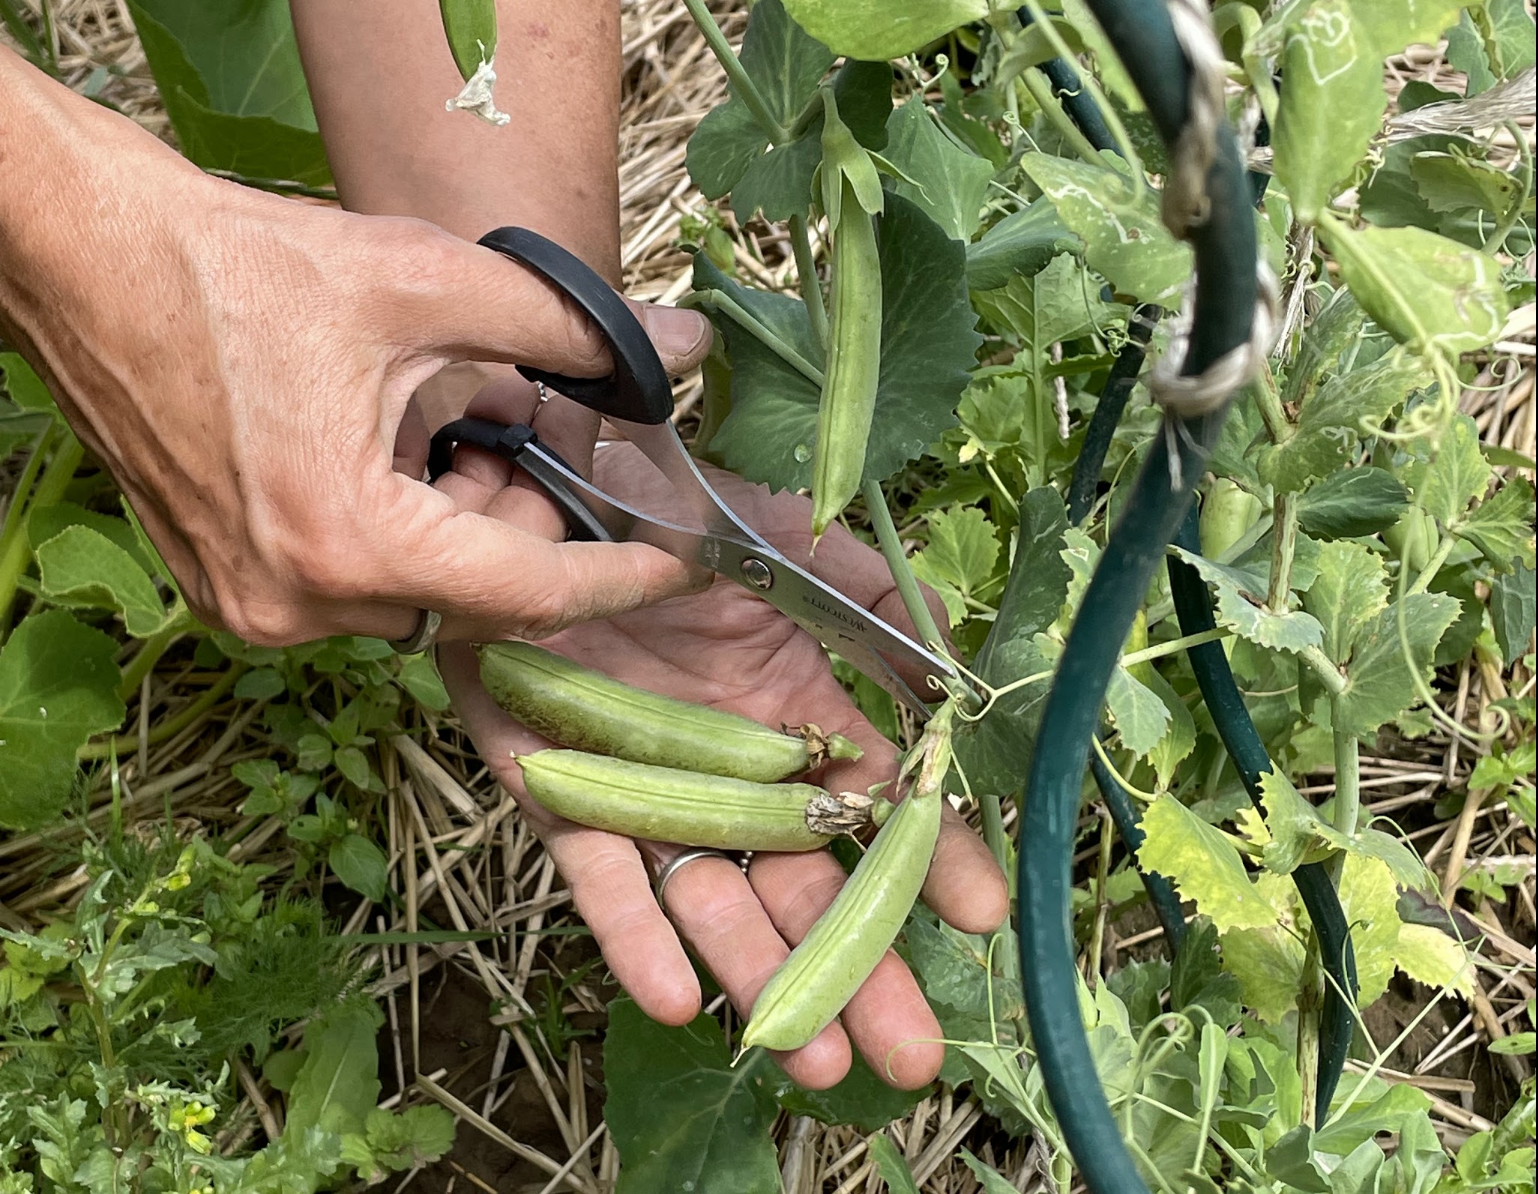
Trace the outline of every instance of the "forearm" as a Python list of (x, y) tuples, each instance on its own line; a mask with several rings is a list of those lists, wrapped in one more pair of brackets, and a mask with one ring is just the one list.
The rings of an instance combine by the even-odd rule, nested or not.
[(349, 0), (291, 0), (294, 19), (311, 94), (343, 204), (354, 211), (422, 217), (468, 240), (504, 224), (527, 226), (567, 246), (616, 285), (620, 283), (616, 154), (620, 72), (619, 12), (616, 0), (498, 0), (497, 105), (512, 116), (511, 124), (495, 128), (463, 112), (445, 112), (444, 101), (458, 92), (461, 82), (442, 33), (437, 5), (420, 0), (374, 0), (364, 8)]

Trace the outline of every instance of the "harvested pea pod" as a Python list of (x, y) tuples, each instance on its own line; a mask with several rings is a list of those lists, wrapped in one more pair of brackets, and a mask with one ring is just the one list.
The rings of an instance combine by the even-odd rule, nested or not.
[(527, 790), (542, 806), (574, 822), (638, 838), (712, 848), (798, 852), (820, 849), (836, 835), (852, 833), (879, 821), (890, 806), (887, 801), (857, 793), (833, 794), (812, 784), (768, 784), (630, 762), (573, 750), (548, 749), (517, 757)]
[(806, 771), (828, 758), (858, 759), (861, 748), (840, 734), (824, 735), (814, 726), (805, 726), (801, 735), (781, 733), (748, 718), (637, 689), (529, 643), (504, 642), (478, 646), (482, 682), (498, 705), (520, 723), (560, 745), (635, 762), (768, 783)]
[(760, 992), (742, 1039), (743, 1049), (758, 1045), (785, 1052), (805, 1046), (835, 1018), (876, 967), (896, 937), (922, 887), (938, 839), (943, 796), (937, 791), (911, 795), (896, 806), (839, 894)]

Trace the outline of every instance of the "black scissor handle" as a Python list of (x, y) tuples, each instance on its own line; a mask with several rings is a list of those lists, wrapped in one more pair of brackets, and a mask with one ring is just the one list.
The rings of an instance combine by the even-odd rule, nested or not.
[(533, 270), (566, 295), (585, 312), (607, 341), (614, 363), (614, 373), (604, 378), (574, 378), (521, 365), (516, 368), (522, 375), (611, 418), (651, 425), (665, 423), (673, 414), (672, 386), (646, 330), (620, 296), (583, 261), (556, 243), (526, 229), (504, 226), (485, 235), (478, 242)]
[[(571, 540), (607, 542), (614, 538), (557, 472), (547, 466), (544, 458), (549, 458), (570, 471), (570, 466), (552, 449), (539, 440), (532, 428), (521, 424), (508, 425), (480, 418), (460, 418), (442, 427), (431, 439), (428, 460), (429, 479), (435, 481), (451, 468), (454, 448), (462, 443), (494, 454), (529, 473), (566, 515)], [(531, 445), (539, 451), (524, 453)]]

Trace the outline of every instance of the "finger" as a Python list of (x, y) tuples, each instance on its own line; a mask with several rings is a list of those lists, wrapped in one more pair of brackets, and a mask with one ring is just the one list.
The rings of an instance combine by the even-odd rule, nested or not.
[[(916, 1089), (935, 1079), (945, 1058), (940, 1027), (911, 974), (890, 949), (841, 1014), (841, 1021), (852, 1043), (883, 1080), (900, 1089)], [(748, 873), (753, 888), (783, 938), (798, 943), (830, 904), (847, 879), (839, 863), (827, 852), (805, 855), (756, 855)]]
[(447, 495), (392, 473), (360, 513), (366, 520), (360, 533), (350, 535), (337, 551), (358, 556), (358, 567), (339, 567), (315, 587), (357, 598), (375, 597), (407, 609), (432, 609), (444, 616), (441, 638), (537, 638), (582, 621), (610, 616), (698, 587), (699, 570), (658, 549), (635, 543), (556, 543), (477, 512), (460, 510)]
[[(729, 859), (704, 857), (691, 861), (671, 875), (664, 890), (665, 909), (672, 922), (741, 1014), (747, 1016), (762, 989), (790, 951), (776, 929), (738, 866)], [(847, 1036), (835, 1020), (804, 1048), (788, 1053), (774, 1052), (775, 1060), (793, 1080), (808, 1089), (821, 1090), (836, 1084), (848, 1071), (852, 1054)]]
[(527, 796), (513, 754), (539, 749), (545, 742), (500, 711), (479, 681), (478, 663), (474, 652), (467, 644), (446, 644), (439, 648), (438, 663), (444, 683), (478, 750), (506, 789), (519, 798), (524, 814), (571, 888), (573, 903), (592, 931), (612, 972), (645, 1012), (660, 1022), (677, 1025), (688, 1023), (700, 1010), (700, 990), (697, 977), (672, 926), (656, 904), (644, 861), (630, 839), (574, 825), (552, 815)]
[[(581, 310), (541, 275), (493, 250), (447, 235), (424, 224), (397, 220), (402, 236), (413, 237), (416, 269), (399, 283), (403, 292), (395, 306), (402, 316), (403, 342), (449, 360), (473, 359), (519, 363), (575, 377), (601, 377), (613, 369), (605, 340)], [(695, 311), (652, 304), (630, 303), (670, 374), (685, 373), (698, 364), (710, 347), (710, 324)]]

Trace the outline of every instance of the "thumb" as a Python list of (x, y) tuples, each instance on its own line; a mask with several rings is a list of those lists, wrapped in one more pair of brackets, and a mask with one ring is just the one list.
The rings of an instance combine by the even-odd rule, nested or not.
[[(521, 364), (576, 377), (600, 377), (613, 370), (608, 347), (596, 327), (562, 291), (533, 270), (489, 248), (439, 233), (423, 254), (424, 270), (414, 282), (404, 338), (407, 343), (447, 362), (469, 359)], [(696, 311), (626, 300), (657, 349), (668, 374), (682, 374), (694, 368), (708, 352), (712, 332), (708, 321)]]
[[(700, 570), (658, 549), (639, 543), (553, 542), (487, 515), (457, 508), (448, 496), (394, 473), (388, 483), (399, 488), (401, 501), (380, 503), (380, 509), (396, 511), (367, 537), (372, 544), (368, 583), (373, 595), (391, 604), (437, 611), (443, 618), (441, 639), (539, 638), (582, 621), (610, 616), (701, 587)], [(417, 517), (399, 517), (404, 503), (419, 502)]]

